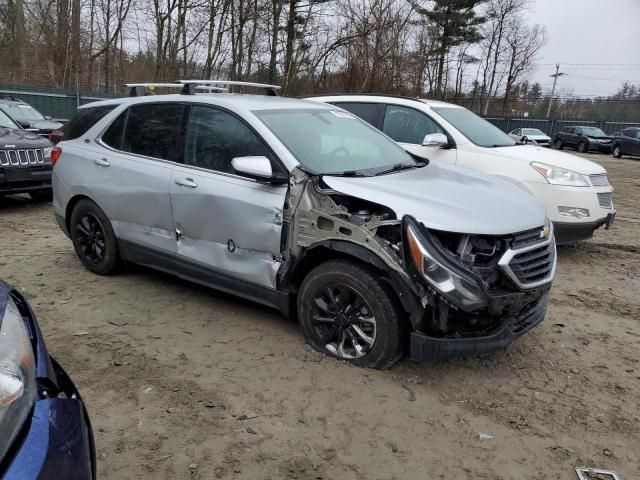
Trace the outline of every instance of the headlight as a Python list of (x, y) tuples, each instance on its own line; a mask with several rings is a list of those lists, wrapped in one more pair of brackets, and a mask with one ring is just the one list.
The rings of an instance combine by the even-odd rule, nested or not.
[(34, 402), (36, 393), (34, 356), (29, 334), (22, 316), (12, 298), (9, 295), (4, 314), (0, 319), (0, 461), (4, 457), (30, 412)]
[(486, 304), (486, 298), (483, 288), (472, 278), (466, 278), (461, 272), (457, 272), (451, 266), (447, 265), (435, 246), (429, 244), (423, 236), (419, 234), (413, 226), (409, 225), (406, 231), (407, 242), (411, 256), (417, 269), (433, 287), (457, 306), (468, 312)]
[(532, 162), (531, 166), (542, 175), (543, 175), (550, 184), (559, 185), (583, 187), (590, 186), (585, 176), (581, 174), (562, 168), (536, 162)]
[(51, 157), (53, 149), (53, 147), (46, 147), (48, 148), (44, 148), (43, 151), (45, 161), (51, 161)]

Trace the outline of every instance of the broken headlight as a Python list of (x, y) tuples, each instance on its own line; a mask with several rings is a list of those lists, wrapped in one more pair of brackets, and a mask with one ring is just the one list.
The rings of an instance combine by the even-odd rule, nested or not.
[(0, 433), (0, 461), (11, 445), (30, 412), (35, 400), (36, 389), (35, 376), (35, 361), (29, 333), (19, 310), (12, 298), (8, 295), (4, 313), (0, 320)]
[(438, 249), (428, 234), (424, 234), (413, 222), (406, 227), (405, 234), (408, 250), (418, 271), (430, 285), (456, 306), (466, 311), (472, 311), (487, 304), (486, 295), (480, 281), (469, 272), (464, 272), (462, 268), (451, 263)]

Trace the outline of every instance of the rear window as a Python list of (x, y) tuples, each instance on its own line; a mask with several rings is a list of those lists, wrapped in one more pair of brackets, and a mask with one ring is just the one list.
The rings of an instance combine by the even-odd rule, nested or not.
[(79, 110), (75, 115), (64, 127), (64, 133), (63, 140), (73, 140), (80, 137), (85, 133), (107, 114), (113, 110), (118, 105), (106, 105), (104, 106), (84, 108)]

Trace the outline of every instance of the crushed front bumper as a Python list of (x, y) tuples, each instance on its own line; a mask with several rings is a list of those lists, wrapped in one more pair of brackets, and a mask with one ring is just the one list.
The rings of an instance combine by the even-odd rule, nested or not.
[(542, 322), (545, 317), (550, 293), (546, 292), (535, 305), (516, 315), (505, 319), (498, 328), (490, 334), (476, 337), (432, 337), (420, 332), (412, 332), (410, 338), (410, 359), (419, 362), (492, 352), (505, 348), (516, 340)]

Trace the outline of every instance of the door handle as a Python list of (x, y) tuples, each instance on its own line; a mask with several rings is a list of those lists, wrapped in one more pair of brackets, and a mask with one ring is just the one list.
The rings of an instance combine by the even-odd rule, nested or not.
[(175, 179), (175, 184), (186, 187), (193, 188), (197, 188), (198, 184), (191, 178), (185, 178), (181, 179)]
[(100, 158), (102, 159), (95, 159), (94, 162), (97, 165), (106, 167), (110, 166), (110, 162), (105, 158)]

